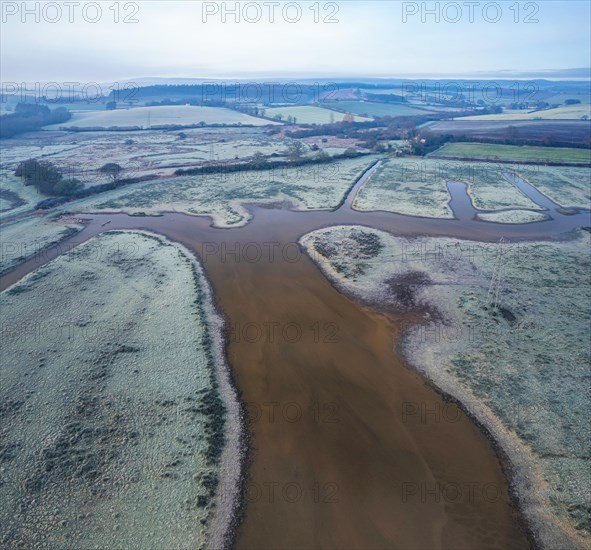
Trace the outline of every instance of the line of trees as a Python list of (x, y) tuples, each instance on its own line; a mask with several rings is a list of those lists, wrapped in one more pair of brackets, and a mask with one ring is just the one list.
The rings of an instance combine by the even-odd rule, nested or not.
[(78, 180), (74, 178), (64, 180), (62, 172), (54, 166), (51, 162), (45, 161), (38, 161), (34, 159), (29, 159), (20, 163), (15, 171), (15, 175), (22, 178), (25, 186), (33, 185), (41, 193), (45, 195), (66, 195), (64, 196), (72, 195), (79, 191), (83, 188), (83, 184)]
[(46, 105), (18, 103), (14, 113), (0, 116), (0, 139), (4, 139), (12, 137), (20, 133), (36, 130), (46, 125), (55, 124), (67, 121), (71, 118), (71, 114), (67, 108), (61, 107), (51, 110)]

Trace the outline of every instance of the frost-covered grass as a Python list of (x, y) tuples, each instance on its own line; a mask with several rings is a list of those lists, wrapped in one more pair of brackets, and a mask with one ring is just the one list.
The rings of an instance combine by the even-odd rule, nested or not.
[(275, 123), (241, 113), (235, 110), (219, 107), (189, 106), (160, 106), (156, 107), (141, 107), (126, 109), (118, 109), (110, 111), (76, 111), (69, 121), (44, 127), (48, 130), (72, 127), (78, 127), (82, 128), (95, 127), (108, 128), (114, 126), (126, 127), (137, 126), (141, 128), (146, 128), (157, 125), (194, 125), (202, 122), (206, 124), (229, 124), (233, 125), (242, 124), (261, 126)]
[(578, 148), (547, 147), (535, 146), (519, 146), (492, 144), (452, 142), (444, 145), (429, 155), (429, 157), (481, 158), (487, 160), (501, 159), (505, 161), (541, 161), (591, 163), (591, 150)]
[(387, 160), (362, 188), (355, 200), (355, 208), (362, 210), (385, 210), (409, 215), (444, 218), (452, 218), (453, 214), (448, 204), (450, 197), (446, 185), (448, 181), (460, 181), (468, 184), (468, 190), (476, 207), (481, 209), (492, 210), (511, 208), (537, 208), (535, 204), (503, 178), (502, 174), (508, 170), (506, 165), (425, 159), (392, 158)]
[(216, 174), (185, 176), (133, 185), (67, 204), (68, 210), (89, 212), (99, 210), (154, 213), (164, 211), (177, 211), (191, 214), (212, 215), (217, 226), (235, 226), (248, 222), (248, 214), (242, 204), (246, 202), (272, 202), (280, 200), (289, 200), (301, 209), (328, 209), (337, 207), (356, 178), (375, 161), (375, 157), (368, 156), (335, 161), (329, 164), (307, 165), (303, 167)]
[(529, 223), (546, 220), (548, 216), (541, 212), (537, 212), (526, 210), (505, 210), (507, 211), (489, 212), (482, 212), (477, 214), (477, 218), (486, 221), (498, 223), (518, 224)]
[[(265, 117), (274, 118), (281, 116), (281, 121), (287, 121), (290, 116), (296, 118), (296, 123), (305, 124), (328, 124), (334, 122), (342, 122), (345, 114), (321, 107), (313, 106), (287, 106), (283, 107), (265, 108)], [(354, 121), (359, 122), (371, 120), (371, 118), (358, 116), (354, 116)]]
[(66, 141), (60, 144), (55, 144), (55, 139), (46, 137), (40, 132), (28, 134), (35, 136), (35, 139), (28, 139), (16, 138), (3, 140), (2, 147), (2, 153), (0, 159), (0, 168), (15, 168), (18, 162), (32, 158), (39, 158), (53, 155), (73, 149), (77, 148), (77, 144)]
[(22, 182), (21, 178), (16, 177), (12, 171), (4, 170), (0, 170), (0, 198), (2, 198), (2, 206), (0, 209), (0, 218), (4, 218), (33, 210), (37, 203), (46, 197), (42, 195), (32, 186), (24, 186)]
[(7, 547), (146, 548), (202, 548), (218, 480), (226, 414), (215, 375), (216, 363), (220, 361), (221, 341), (210, 332), (222, 330), (212, 307), (207, 284), (199, 268), (182, 250), (152, 235), (115, 232), (96, 237), (39, 269), (0, 295), (2, 350), (2, 377), (0, 383), (2, 434), (0, 453), (2, 480), (0, 487), (0, 519), (3, 545)]
[[(304, 236), (301, 241), (329, 277), (346, 290), (366, 300), (401, 311), (423, 311), (425, 324), (402, 326), (404, 347), (410, 361), (446, 392), (459, 399), (496, 436), (514, 465), (518, 495), (526, 514), (549, 547), (583, 547), (589, 544), (589, 502), (591, 497), (588, 471), (591, 405), (589, 386), (591, 323), (591, 234), (581, 230), (574, 241), (549, 243), (488, 244), (448, 238), (401, 239), (373, 229), (342, 226), (319, 230)], [(488, 299), (490, 280), (497, 264), (502, 266), (498, 309), (490, 305)], [(354, 237), (354, 231), (373, 236), (375, 254), (367, 254)]]
[(285, 155), (288, 139), (276, 136), (266, 136), (262, 128), (200, 128), (173, 131), (111, 132), (68, 133), (56, 135), (45, 132), (35, 132), (35, 142), (40, 146), (31, 146), (23, 139), (6, 140), (3, 144), (2, 166), (7, 174), (13, 173), (19, 162), (31, 158), (49, 161), (61, 170), (66, 178), (78, 178), (88, 187), (109, 182), (109, 178), (100, 172), (100, 167), (109, 162), (114, 162), (123, 167), (122, 178), (128, 178), (149, 175), (172, 175), (177, 168), (195, 166), (214, 161), (224, 162), (250, 158), (258, 151), (266, 156)]
[[(504, 175), (507, 171), (501, 165), (485, 163), (464, 163), (450, 170), (458, 170), (462, 181), (468, 184), (468, 191), (476, 208), (486, 210), (491, 210), (529, 208), (538, 209), (542, 208), (531, 200), (512, 184), (505, 179)], [(457, 163), (452, 162), (452, 166)]]
[(53, 220), (46, 217), (35, 217), (0, 225), (0, 274), (5, 273), (32, 256), (38, 259), (40, 264), (45, 260), (45, 249), (54, 245), (76, 233), (82, 227), (72, 222), (65, 222), (61, 220)]
[(540, 166), (533, 170), (517, 170), (520, 176), (528, 181), (555, 202), (564, 207), (572, 207), (591, 208), (591, 168), (577, 167), (554, 167)]
[(444, 180), (436, 175), (436, 165), (427, 165), (425, 161), (412, 161), (405, 159), (387, 159), (382, 165), (363, 186), (357, 195), (354, 204), (355, 208), (363, 211), (384, 210), (408, 215), (447, 218), (453, 218), (453, 214), (448, 204), (450, 198)]

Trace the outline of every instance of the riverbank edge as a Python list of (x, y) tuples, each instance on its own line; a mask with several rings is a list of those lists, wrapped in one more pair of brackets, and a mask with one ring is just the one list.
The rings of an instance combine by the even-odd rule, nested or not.
[[(56, 241), (45, 246), (26, 256), (21, 257), (16, 263), (6, 268), (0, 270), (0, 277), (9, 273), (22, 264), (38, 256), (45, 254), (45, 252), (53, 247), (58, 247), (66, 241), (70, 239), (79, 233), (84, 229), (85, 224), (80, 222), (66, 222), (64, 225), (64, 235)], [(39, 267), (43, 266), (41, 263)]]
[(248, 454), (249, 444), (246, 427), (246, 413), (244, 404), (239, 399), (240, 391), (235, 383), (227, 357), (227, 321), (218, 304), (210, 280), (195, 254), (182, 244), (171, 240), (158, 233), (145, 230), (113, 230), (113, 232), (137, 233), (154, 237), (164, 243), (177, 249), (190, 261), (202, 281), (204, 294), (206, 299), (205, 310), (207, 317), (205, 321), (214, 352), (215, 374), (221, 397), (226, 408), (225, 446), (220, 460), (218, 485), (214, 499), (213, 515), (208, 523), (206, 539), (206, 548), (218, 550), (232, 547), (243, 515), (242, 488), (245, 482), (246, 463)]
[[(206, 319), (204, 319), (212, 344), (214, 363), (214, 372), (220, 395), (226, 409), (226, 427), (224, 435), (226, 441), (218, 470), (218, 483), (213, 499), (214, 505), (211, 518), (207, 523), (205, 548), (216, 550), (233, 548), (244, 513), (244, 504), (241, 498), (246, 481), (246, 472), (250, 441), (247, 425), (246, 407), (239, 397), (240, 391), (235, 382), (226, 354), (228, 337), (226, 328), (227, 320), (220, 309), (210, 280), (195, 254), (182, 244), (174, 241), (157, 232), (141, 229), (113, 229), (103, 231), (77, 244), (81, 245), (101, 235), (115, 234), (120, 233), (145, 235), (178, 250), (191, 264), (202, 283), (202, 290), (206, 299), (205, 307)], [(49, 264), (62, 255), (60, 254), (5, 288), (2, 293), (33, 275), (38, 269)], [(73, 234), (79, 233), (86, 224), (81, 223), (82, 227)]]
[[(541, 468), (532, 454), (516, 435), (507, 429), (489, 407), (477, 397), (454, 376), (420, 363), (410, 347), (410, 340), (394, 335), (393, 351), (401, 356), (406, 367), (420, 375), (424, 382), (445, 400), (453, 403), (461, 409), (490, 443), (499, 461), (509, 489), (510, 502), (516, 517), (534, 550), (554, 550), (561, 548), (572, 550), (588, 550), (590, 541), (579, 534), (573, 526), (555, 516), (544, 511), (548, 505), (538, 497), (537, 488), (546, 485)], [(298, 244), (311, 261), (318, 266), (333, 288), (361, 306), (382, 314), (397, 326), (402, 322), (409, 322), (416, 327), (421, 324), (421, 312), (410, 311), (394, 316), (377, 295), (369, 290), (356, 292), (348, 286), (343, 278), (335, 274), (328, 261), (306, 242), (307, 233), (299, 237)], [(423, 308), (430, 311), (438, 311), (434, 304), (424, 304)], [(469, 407), (477, 403), (477, 413)], [(365, 228), (353, 225), (348, 227)], [(425, 320), (425, 324), (432, 322)]]

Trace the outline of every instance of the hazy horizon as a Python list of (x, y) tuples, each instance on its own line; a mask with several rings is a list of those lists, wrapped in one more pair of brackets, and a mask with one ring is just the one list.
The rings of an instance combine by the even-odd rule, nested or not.
[[(588, 23), (591, 13), (588, 2), (563, 2), (521, 3), (518, 11), (514, 2), (478, 3), (470, 14), (459, 2), (440, 2), (436, 13), (422, 13), (422, 4), (432, 9), (437, 2), (355, 2), (279, 2), (149, 2), (143, 1), (120, 4), (117, 10), (104, 3), (100, 14), (86, 1), (77, 7), (56, 9), (57, 2), (41, 2), (37, 12), (24, 13), (20, 2), (3, 2), (2, 9), (1, 65), (3, 81), (27, 82), (70, 81), (117, 81), (144, 78), (200, 78), (204, 79), (284, 77), (313, 78), (509, 78), (588, 79), (591, 54)], [(496, 4), (499, 8), (483, 10), (487, 4)]]

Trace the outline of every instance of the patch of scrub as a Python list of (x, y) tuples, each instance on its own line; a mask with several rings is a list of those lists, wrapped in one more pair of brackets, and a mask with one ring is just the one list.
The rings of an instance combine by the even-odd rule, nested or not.
[(450, 181), (459, 181), (467, 184), (469, 193), (476, 208), (490, 210), (496, 210), (512, 208), (537, 208), (536, 204), (503, 178), (503, 172), (507, 171), (507, 165), (426, 159), (392, 158), (385, 162), (363, 187), (356, 198), (354, 206), (361, 211), (384, 210), (408, 215), (441, 218), (453, 218), (453, 213), (448, 204), (450, 198), (446, 185)]
[(354, 181), (361, 174), (377, 159), (371, 155), (329, 163), (297, 167), (184, 176), (129, 186), (67, 204), (68, 210), (83, 211), (115, 211), (155, 213), (165, 211), (176, 211), (199, 215), (212, 215), (217, 226), (236, 226), (246, 224), (250, 216), (242, 204), (250, 202), (266, 203), (287, 200), (300, 209), (330, 209), (338, 206)]
[[(381, 307), (422, 314), (425, 323), (402, 325), (403, 348), (410, 362), (445, 392), (460, 401), (497, 440), (510, 460), (516, 495), (529, 522), (546, 547), (587, 548), (590, 542), (590, 490), (588, 469), (591, 407), (589, 380), (591, 325), (591, 234), (581, 230), (573, 241), (540, 243), (490, 244), (446, 238), (404, 239), (363, 227), (340, 226), (315, 231), (304, 236), (301, 242), (331, 280), (346, 291)], [(498, 302), (489, 299), (490, 282), (496, 272), (499, 282)], [(373, 252), (369, 252), (364, 244), (371, 236)], [(355, 233), (367, 235), (360, 241)]]
[(549, 219), (548, 215), (541, 212), (537, 212), (528, 210), (505, 210), (507, 211), (489, 212), (481, 212), (477, 214), (477, 218), (481, 220), (498, 223), (519, 224), (543, 221)]
[(203, 548), (209, 523), (216, 517), (220, 476), (228, 483), (236, 478), (236, 456), (227, 458), (229, 443), (235, 441), (236, 407), (228, 406), (227, 379), (222, 373), (221, 320), (214, 311), (208, 285), (197, 263), (182, 249), (150, 234), (113, 232), (94, 238), (36, 271), (0, 294), (0, 311), (2, 316), (1, 445), (0, 519), (2, 544), (10, 547), (145, 548)]
[(70, 237), (78, 232), (83, 227), (74, 221), (55, 220), (46, 216), (42, 217), (34, 217), (0, 225), (0, 274), (4, 274), (29, 258), (37, 257), (42, 264), (45, 260), (45, 252), (48, 247), (58, 246), (60, 242)]
[(517, 170), (520, 176), (536, 187), (540, 191), (557, 203), (564, 207), (577, 207), (591, 209), (591, 168), (535, 166), (535, 169), (529, 169)]

